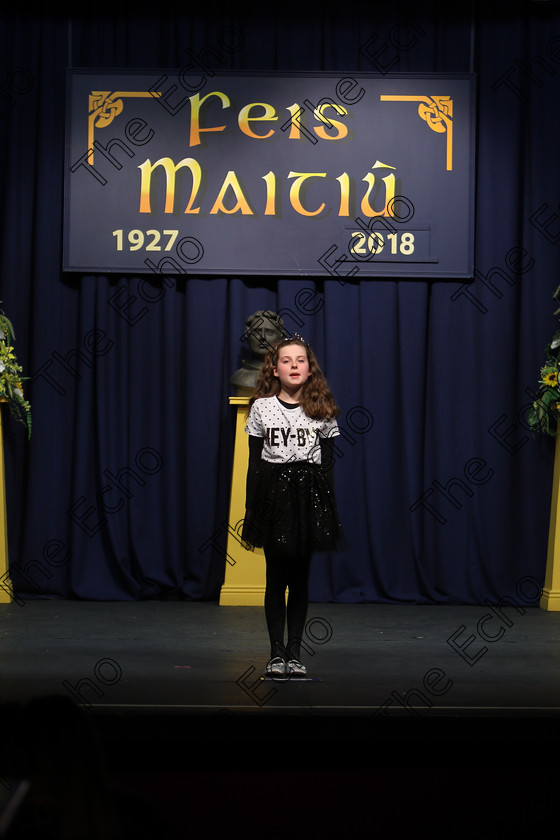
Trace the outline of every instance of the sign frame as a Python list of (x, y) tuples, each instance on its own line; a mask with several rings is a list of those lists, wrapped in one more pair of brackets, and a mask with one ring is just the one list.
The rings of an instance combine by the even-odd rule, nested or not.
[[(183, 77), (177, 69), (112, 69), (68, 68), (65, 152), (63, 268), (64, 272), (225, 276), (334, 277), (341, 279), (472, 279), (474, 275), (476, 74), (329, 72), (192, 71)], [(383, 114), (387, 136), (376, 139), (379, 154), (369, 149), (368, 116)], [(189, 202), (179, 201), (174, 192), (177, 182), (190, 194), (182, 167), (192, 179)], [(134, 202), (129, 218), (113, 219), (113, 207), (125, 208), (127, 197)], [(171, 160), (162, 189), (163, 160)], [(170, 176), (173, 180), (173, 207), (169, 213)], [(107, 228), (102, 242), (95, 238), (104, 224)], [(77, 107), (87, 91), (89, 107)], [(413, 144), (405, 145), (411, 131), (417, 131)], [(194, 194), (195, 178), (202, 190)], [(425, 157), (433, 153), (430, 169)], [(270, 89), (270, 103), (262, 94)], [(215, 124), (220, 115), (224, 129)]]

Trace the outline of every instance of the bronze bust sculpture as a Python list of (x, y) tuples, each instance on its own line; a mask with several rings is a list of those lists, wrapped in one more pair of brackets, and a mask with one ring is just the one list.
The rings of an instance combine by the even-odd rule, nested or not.
[(269, 348), (281, 340), (287, 335), (282, 318), (276, 313), (265, 310), (255, 312), (246, 319), (244, 337), (248, 343), (252, 355), (247, 359), (243, 359), (241, 368), (236, 371), (229, 380), (230, 384), (234, 386), (236, 396), (252, 396), (255, 390), (257, 380), (263, 365), (265, 355)]

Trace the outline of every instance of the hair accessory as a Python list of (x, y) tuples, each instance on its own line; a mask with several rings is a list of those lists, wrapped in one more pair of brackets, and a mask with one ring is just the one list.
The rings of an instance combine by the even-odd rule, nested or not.
[(277, 353), (281, 347), (288, 345), (295, 340), (301, 342), (306, 348), (310, 350), (310, 346), (306, 340), (302, 336), (297, 333), (294, 333), (291, 335), (286, 334), (284, 338), (273, 346), (274, 347), (269, 347), (269, 352)]

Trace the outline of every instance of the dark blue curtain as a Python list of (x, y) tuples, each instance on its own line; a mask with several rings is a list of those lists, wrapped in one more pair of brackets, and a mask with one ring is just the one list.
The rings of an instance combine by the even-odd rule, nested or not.
[[(335, 483), (350, 548), (344, 554), (317, 556), (312, 569), (311, 598), (315, 601), (468, 604), (514, 595), (524, 580), (544, 581), (554, 445), (527, 432), (525, 414), (555, 322), (552, 294), (559, 282), (560, 242), (558, 165), (560, 50), (560, 11), (554, 2), (522, 2), (499, 9), (471, 3), (458, 10), (430, 3), (341, 6), (281, 4), (276, 12), (257, 7), (229, 13), (165, 9), (151, 15), (99, 7), (68, 12), (2, 13), (0, 172), (1, 252), (0, 305), (15, 324), (17, 356), (30, 380), (25, 385), (33, 410), (32, 438), (6, 414), (4, 428), (11, 575), (18, 597), (122, 600), (175, 598), (216, 600), (223, 581), (234, 425), (228, 381), (247, 349), (241, 338), (245, 317), (260, 308), (284, 312), (287, 327), (303, 334), (314, 347), (343, 412)], [(476, 275), (474, 281), (364, 280), (339, 284), (335, 278), (246, 278), (79, 276), (61, 272), (65, 67), (156, 68), (184, 65), (185, 51), (210, 49), (232, 27), (242, 38), (224, 66), (242, 70), (477, 73)]]

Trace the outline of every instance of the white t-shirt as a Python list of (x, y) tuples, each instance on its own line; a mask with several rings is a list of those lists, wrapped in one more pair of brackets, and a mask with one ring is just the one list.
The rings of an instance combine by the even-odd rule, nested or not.
[(251, 408), (245, 430), (246, 434), (264, 438), (262, 459), (274, 463), (283, 463), (291, 461), (309, 461), (317, 464), (321, 464), (321, 450), (318, 438), (332, 437), (340, 434), (336, 419), (318, 420), (309, 418), (300, 406), (286, 409), (277, 396), (257, 399)]

